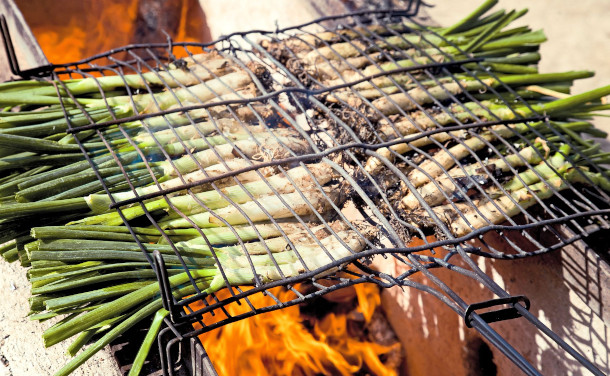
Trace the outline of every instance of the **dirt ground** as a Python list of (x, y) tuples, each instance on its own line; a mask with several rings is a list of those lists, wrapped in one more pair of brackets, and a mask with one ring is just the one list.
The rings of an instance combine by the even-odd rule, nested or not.
[[(536, 1), (526, 0), (500, 0), (500, 6), (520, 8), (529, 7), (531, 11), (519, 22), (530, 25), (534, 29), (543, 28), (550, 40), (543, 45), (541, 68), (543, 72), (570, 70), (592, 69), (598, 73), (595, 78), (579, 81), (576, 85), (575, 92), (581, 92), (596, 87), (610, 84), (610, 68), (607, 63), (610, 56), (610, 23), (607, 19), (610, 15), (610, 1), (590, 0), (582, 0), (575, 2), (571, 0)], [(42, 376), (52, 374), (69, 359), (65, 354), (65, 345), (58, 345), (49, 349), (44, 349), (41, 337), (42, 331), (50, 326), (47, 322), (41, 324), (27, 320), (29, 285), (23, 269), (16, 264), (10, 265), (0, 259), (0, 376)], [(433, 19), (443, 25), (450, 24), (481, 3), (481, 0), (446, 0), (433, 2), (436, 6), (427, 10)], [(73, 375), (94, 375), (113, 376), (119, 374), (116, 365), (107, 352), (100, 352)], [(610, 118), (595, 120), (598, 126), (610, 132)]]

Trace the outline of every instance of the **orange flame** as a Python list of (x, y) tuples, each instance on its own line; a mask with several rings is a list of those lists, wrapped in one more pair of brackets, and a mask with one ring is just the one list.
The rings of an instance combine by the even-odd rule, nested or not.
[[(204, 334), (199, 337), (218, 372), (221, 376), (244, 375), (258, 375), (262, 376), (279, 375), (352, 375), (363, 368), (371, 374), (380, 375), (396, 375), (396, 370), (387, 366), (381, 361), (379, 357), (401, 348), (399, 342), (389, 347), (357, 338), (349, 334), (349, 313), (330, 312), (321, 318), (304, 319), (298, 305), (290, 307), (258, 315), (227, 325)], [(378, 287), (370, 284), (360, 284), (355, 286), (359, 304), (357, 311), (363, 315), (367, 324), (380, 302)], [(255, 294), (249, 299), (256, 308), (276, 304), (273, 299), (262, 294)], [(281, 288), (273, 288), (271, 292), (283, 302), (295, 298), (294, 293)], [(233, 303), (226, 307), (229, 314), (235, 315), (249, 311), (249, 306), (245, 302), (240, 305)], [(204, 316), (204, 322), (209, 325), (225, 318), (221, 313), (213, 317), (209, 315)], [(218, 294), (218, 299), (224, 299), (230, 296), (226, 289)], [(202, 309), (202, 304), (191, 305), (191, 309)]]
[[(144, 35), (142, 30), (136, 28), (138, 18), (146, 17), (140, 14), (150, 1), (143, 0), (15, 0), (47, 58), (51, 63), (63, 63), (75, 61), (125, 45), (150, 41), (152, 34), (156, 42), (165, 42), (165, 36), (159, 29), (145, 30), (150, 35)], [(174, 30), (166, 30), (174, 40), (182, 42), (203, 42), (210, 37), (206, 29), (203, 14), (196, 0), (180, 0), (171, 3), (175, 8), (176, 26)], [(159, 10), (160, 18), (165, 16), (164, 10)], [(181, 49), (176, 49), (181, 55), (185, 55)]]

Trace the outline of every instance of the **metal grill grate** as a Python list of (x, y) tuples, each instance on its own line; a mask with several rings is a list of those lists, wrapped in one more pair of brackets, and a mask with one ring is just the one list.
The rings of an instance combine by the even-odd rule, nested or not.
[[(448, 305), (528, 374), (539, 372), (487, 324), (493, 321), (523, 316), (594, 373), (601, 374), (594, 366), (528, 312), (529, 303), (525, 297), (511, 296), (480, 269), (471, 255), (505, 259), (522, 258), (554, 250), (607, 228), (610, 196), (599, 188), (575, 185), (561, 177), (563, 190), (552, 188), (553, 198), (542, 200), (524, 183), (537, 206), (524, 209), (503, 187), (502, 177), (485, 173), (483, 177), (469, 173), (465, 160), (484, 169), (489, 159), (506, 162), (505, 149), (519, 156), (516, 143), (531, 147), (543, 161), (546, 154), (534, 145), (532, 138), (511, 129), (518, 123), (538, 138), (556, 137), (568, 146), (573, 142), (554, 129), (550, 116), (538, 112), (498, 75), (492, 85), (476, 73), (487, 70), (481, 59), (461, 50), (460, 46), (424, 27), (399, 29), (386, 26), (402, 23), (418, 12), (419, 2), (414, 0), (405, 11), (369, 11), (321, 19), (283, 30), (234, 33), (210, 45), (179, 43), (128, 46), (72, 64), (54, 66), (53, 80), (106, 76), (158, 79), (158, 86), (147, 84), (137, 91), (123, 85), (131, 101), (120, 113), (99, 89), (111, 118), (101, 118), (81, 105), (76, 106), (85, 119), (75, 123), (74, 110), (64, 109), (69, 128), (109, 197), (118, 189), (132, 189), (133, 197), (110, 202), (156, 272), (161, 283), (164, 306), (172, 315), (159, 340), (165, 372), (173, 375), (172, 348), (197, 335), (250, 316), (291, 306), (353, 284), (372, 282), (384, 287), (408, 286), (430, 293)], [(161, 197), (175, 217), (197, 232), (211, 250), (217, 244), (203, 226), (198, 225), (171, 200), (173, 194), (184, 191), (216, 221), (225, 224), (243, 250), (245, 267), (251, 271), (253, 288), (229, 287), (231, 298), (223, 299), (204, 293), (190, 275), (195, 294), (179, 302), (172, 296), (165, 264), (180, 265), (188, 272), (194, 265), (181, 254), (181, 246), (156, 211), (144, 205), (144, 201)], [(256, 225), (264, 220), (251, 218), (221, 188), (229, 182), (247, 190), (239, 178), (247, 174), (264, 183), (286, 209), (291, 224), (318, 244), (325, 265), (310, 263), (283, 226), (284, 222), (273, 218), (262, 201), (247, 193), (262, 217), (295, 255), (300, 274), (288, 278), (264, 240), (267, 236)], [(417, 191), (410, 178), (409, 171), (419, 171), (444, 192), (429, 171), (421, 166), (427, 160), (458, 190), (443, 194), (454, 220), (448, 222), (417, 193), (419, 219), (392, 205), (397, 195)], [(166, 75), (170, 62), (179, 68), (191, 58), (194, 66), (209, 74), (210, 81), (200, 81), (200, 86), (210, 91), (210, 100), (192, 101), (191, 88), (179, 84), (185, 96), (168, 99), (169, 106), (153, 100), (144, 108), (133, 99), (159, 92), (159, 88), (170, 89), (171, 75)], [(477, 314), (480, 304), (469, 304), (433, 273), (436, 268), (450, 269), (480, 283), (499, 298), (487, 303), (488, 307), (507, 303), (510, 307), (490, 314)], [(359, 72), (351, 60), (333, 52), (331, 42), (345, 42), (364, 57), (368, 51), (361, 46), (387, 45), (365, 63), (376, 68), (378, 73), (347, 78), (335, 67), (342, 65)], [(191, 126), (225, 170), (210, 176), (197, 157), (195, 147), (180, 137), (175, 118), (179, 116), (186, 126)], [(269, 171), (286, 175), (294, 167), (302, 167), (313, 184), (309, 191), (291, 179), (294, 200), (305, 204), (296, 209), (269, 181)], [(518, 209), (517, 217), (495, 204), (507, 224), (499, 225), (489, 219), (467, 192), (472, 190), (491, 203), (490, 188), (509, 198)], [(242, 212), (245, 221), (232, 225), (198, 198), (196, 188), (204, 185)], [(247, 84), (237, 91), (225, 83), (226, 77), (196, 61), (201, 51), (226, 61), (224, 68), (247, 73)], [(263, 273), (253, 262), (238, 234), (241, 225), (253, 227), (252, 241), (261, 241), (271, 264)], [(302, 47), (315, 52), (327, 46), (332, 56), (319, 54), (316, 59), (338, 77), (331, 86), (319, 74), (298, 64)], [(531, 112), (527, 117), (513, 110), (511, 120), (499, 118), (479, 94), (489, 94), (511, 109), (515, 107), (501, 92), (510, 94)], [(406, 31), (420, 35), (421, 41), (433, 35), (466, 56), (460, 60), (440, 49), (425, 50), (402, 35)], [(396, 258), (410, 268), (400, 275), (387, 275), (366, 266), (373, 255)], [(461, 178), (437, 162), (434, 155), (457, 145), (464, 147), (466, 158), (452, 158)], [(172, 258), (150, 251), (141, 228), (148, 227), (163, 237)], [(238, 140), (227, 138), (223, 130), (227, 123), (242, 130), (255, 145), (247, 151)], [(484, 221), (465, 234), (457, 234), (451, 222), (467, 222), (471, 211)], [(94, 157), (107, 150), (121, 172), (120, 177), (103, 175), (108, 160)], [(164, 128), (177, 140), (174, 154), (164, 149), (157, 131)], [(333, 170), (333, 179), (321, 184), (313, 163), (324, 163)], [(512, 252), (495, 248), (482, 237), (490, 232), (510, 245)], [(338, 258), (320, 238), (320, 233), (344, 247), (347, 253)], [(271, 297), (276, 304), (256, 307), (249, 297), (263, 292)], [(160, 165), (183, 183), (165, 187), (159, 173)], [(234, 317), (223, 307), (237, 300), (250, 309)], [(389, 36), (421, 54), (420, 61), (404, 53), (404, 49), (386, 42)], [(295, 294), (290, 300), (282, 300), (268, 290), (281, 285)], [(421, 112), (417, 118), (396, 103), (399, 94)], [(404, 80), (430, 101), (424, 105), (413, 98), (415, 91), (404, 89), (398, 80)], [(418, 133), (403, 136), (397, 125), (403, 120), (411, 124)], [(230, 147), (231, 159), (214, 146), (211, 134)], [(481, 84), (477, 94), (463, 88), (464, 76)], [(374, 78), (387, 79), (398, 92), (386, 93)], [(369, 83), (376, 98), (367, 98), (354, 88)], [(435, 287), (417, 283), (409, 278), (416, 273), (424, 274)], [(211, 255), (226, 282), (228, 273), (215, 251)], [(194, 179), (178, 160), (193, 163), (192, 170), (203, 172)], [(382, 69), (382, 62), (396, 63), (410, 61), (404, 68)], [(120, 134), (132, 148), (120, 149), (112, 140)], [(441, 89), (444, 100), (434, 99), (428, 81)], [(261, 140), (250, 130), (255, 125), (270, 136)], [(153, 182), (159, 189), (146, 193), (136, 188)], [(483, 150), (470, 147), (466, 137), (482, 141)], [(233, 156), (248, 161), (245, 166), (231, 167)], [(305, 282), (312, 286), (305, 294), (293, 286)], [(390, 110), (382, 112), (375, 101), (385, 99)], [(424, 246), (408, 246), (412, 236), (423, 240)], [(151, 144), (143, 150), (139, 138), (144, 133)], [(215, 323), (206, 325), (201, 317), (216, 315)], [(283, 132), (298, 140), (297, 144), (277, 136)], [(188, 305), (203, 301), (203, 308), (194, 312)], [(76, 99), (64, 84), (55, 88)], [(531, 163), (521, 157), (522, 166), (535, 171)], [(468, 113), (467, 120), (459, 119), (456, 109)], [(408, 154), (395, 151), (400, 145), (408, 145)], [(136, 120), (141, 122), (139, 137), (133, 131)], [(317, 282), (321, 277), (334, 281), (330, 286)], [(86, 136), (93, 137), (95, 143), (78, 141)], [(441, 114), (453, 125), (438, 122)], [(559, 230), (559, 225), (568, 226), (570, 234)], [(519, 176), (517, 168), (509, 167), (512, 175)], [(353, 220), (352, 214), (362, 218), (362, 223)], [(453, 85), (459, 88), (457, 93), (447, 89)], [(438, 241), (425, 240), (434, 233)], [(193, 330), (192, 323), (198, 323), (202, 329)], [(129, 167), (140, 162), (137, 172)], [(132, 220), (132, 211), (142, 215)], [(203, 124), (211, 130), (204, 135)], [(578, 155), (590, 163), (588, 155)], [(467, 241), (477, 239), (476, 247)], [(475, 103), (477, 111), (466, 103)], [(340, 276), (328, 272), (343, 271)], [(321, 39), (320, 28), (327, 34)]]

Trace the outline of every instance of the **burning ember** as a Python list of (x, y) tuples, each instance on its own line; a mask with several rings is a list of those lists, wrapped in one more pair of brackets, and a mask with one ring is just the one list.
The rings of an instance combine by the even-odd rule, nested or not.
[(184, 42), (202, 42), (210, 39), (205, 24), (205, 18), (197, 0), (181, 0), (169, 2), (156, 0), (88, 0), (81, 1), (67, 0), (15, 0), (49, 61), (53, 63), (62, 63), (76, 61), (121, 46), (139, 43), (164, 42), (166, 38), (162, 31), (167, 32), (174, 40)]
[[(297, 305), (259, 315), (230, 324), (201, 335), (200, 339), (220, 375), (355, 375), (397, 375), (402, 359), (401, 347), (380, 309), (380, 297), (377, 285), (360, 284), (348, 289), (339, 290), (325, 300), (306, 305)], [(273, 298), (257, 293), (250, 298), (253, 305), (259, 307), (276, 304)], [(286, 301), (297, 297), (294, 293), (282, 288), (276, 288), (271, 290), (280, 300)], [(230, 314), (235, 315), (246, 312), (250, 309), (248, 305), (232, 303), (226, 307)], [(208, 325), (226, 318), (221, 313), (215, 316), (205, 315), (204, 322)], [(218, 294), (219, 299), (229, 298), (229, 292), (225, 289)], [(191, 305), (192, 309), (202, 309), (201, 305), (197, 306)]]

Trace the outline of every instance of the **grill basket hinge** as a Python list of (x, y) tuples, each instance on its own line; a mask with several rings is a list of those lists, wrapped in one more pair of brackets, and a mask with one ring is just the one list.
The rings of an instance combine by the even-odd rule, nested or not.
[(476, 313), (487, 323), (502, 321), (517, 318), (522, 316), (514, 306), (516, 304), (523, 303), (527, 311), (530, 307), (530, 300), (525, 296), (519, 295), (514, 296), (503, 298), (493, 299), (472, 304), (467, 307), (464, 314), (464, 320), (467, 327), (472, 328), (471, 320), (472, 321), (471, 315), (481, 309), (504, 305), (508, 305), (512, 307), (499, 309), (481, 313)]

